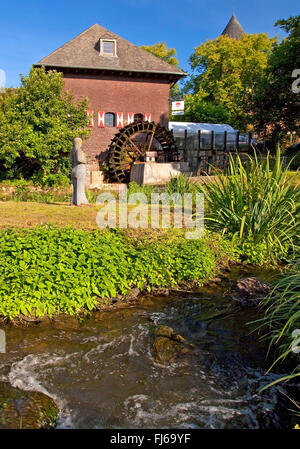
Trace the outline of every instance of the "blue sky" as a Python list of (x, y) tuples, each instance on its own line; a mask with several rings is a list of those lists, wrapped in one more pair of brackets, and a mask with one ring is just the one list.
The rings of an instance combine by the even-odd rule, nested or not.
[(267, 32), (271, 36), (283, 37), (284, 33), (273, 26), (278, 18), (286, 18), (300, 13), (299, 0), (253, 0), (249, 1), (205, 0), (90, 0), (2, 0), (0, 11), (0, 68), (6, 72), (6, 86), (15, 86), (19, 84), (20, 74), (27, 74), (33, 64), (96, 22), (137, 45), (146, 45), (165, 40), (168, 46), (176, 48), (181, 67), (187, 71), (189, 67), (188, 60), (194, 48), (207, 39), (214, 39), (222, 32), (231, 15), (234, 7), (236, 15), (246, 32), (251, 33)]

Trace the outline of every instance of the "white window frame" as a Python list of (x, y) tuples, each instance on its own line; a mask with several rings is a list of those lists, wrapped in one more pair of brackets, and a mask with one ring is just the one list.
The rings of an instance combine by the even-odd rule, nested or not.
[[(117, 57), (117, 44), (115, 39), (111, 39), (101, 38), (100, 41), (100, 56), (113, 57)], [(104, 45), (104, 42), (111, 42), (113, 43), (113, 47), (114, 51), (113, 54), (110, 54), (104, 53), (103, 49)]]

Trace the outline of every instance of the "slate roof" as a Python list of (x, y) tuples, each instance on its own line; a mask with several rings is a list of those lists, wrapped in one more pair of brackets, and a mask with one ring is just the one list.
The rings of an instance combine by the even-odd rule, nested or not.
[(222, 33), (222, 35), (226, 35), (231, 38), (237, 39), (237, 40), (241, 38), (245, 33), (245, 32), (241, 25), (234, 14), (233, 14), (230, 20)]
[[(139, 72), (169, 74), (174, 75), (179, 79), (187, 74), (183, 71), (124, 39), (97, 24), (95, 24), (38, 62), (35, 66), (58, 67), (62, 68), (95, 69), (112, 71)], [(117, 56), (100, 56), (100, 39), (115, 39), (117, 46)]]

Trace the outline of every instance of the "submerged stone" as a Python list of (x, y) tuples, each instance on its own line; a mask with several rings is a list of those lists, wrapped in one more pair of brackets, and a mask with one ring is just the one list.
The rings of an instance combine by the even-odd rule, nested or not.
[(137, 298), (141, 292), (141, 290), (139, 288), (135, 287), (130, 290), (125, 297), (125, 300), (131, 302), (129, 301), (133, 301)]
[(56, 422), (59, 410), (53, 399), (49, 397), (44, 393), (38, 392), (23, 391), (13, 387), (7, 382), (0, 382), (0, 429), (47, 429), (55, 427)]
[(158, 327), (154, 343), (154, 348), (156, 360), (162, 363), (171, 363), (179, 356), (187, 353), (191, 350), (193, 346), (189, 344), (186, 344), (185, 339), (180, 335), (175, 333), (171, 327), (164, 325)]
[(235, 293), (232, 297), (234, 300), (236, 302), (243, 307), (254, 306), (258, 305), (261, 300), (270, 292), (271, 286), (267, 283), (258, 278), (254, 277), (249, 277), (245, 278), (242, 278), (238, 280)]

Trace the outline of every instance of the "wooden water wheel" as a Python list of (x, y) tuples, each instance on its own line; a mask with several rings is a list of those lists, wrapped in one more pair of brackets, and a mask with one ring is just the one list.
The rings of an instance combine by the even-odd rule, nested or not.
[(138, 121), (122, 128), (114, 137), (111, 142), (109, 150), (109, 170), (112, 180), (123, 183), (129, 182), (130, 178), (130, 171), (133, 164), (138, 161), (145, 161), (146, 152), (153, 151), (157, 152), (157, 162), (170, 162), (178, 159), (178, 152), (172, 132), (154, 122), (142, 121)]

